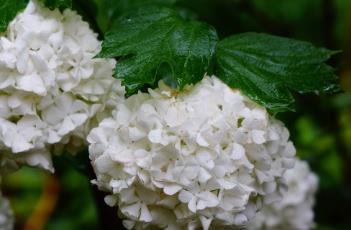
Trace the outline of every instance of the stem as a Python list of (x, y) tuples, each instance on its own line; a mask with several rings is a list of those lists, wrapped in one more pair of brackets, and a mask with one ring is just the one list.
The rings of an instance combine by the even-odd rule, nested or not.
[(30, 217), (28, 219), (23, 229), (26, 230), (40, 230), (44, 229), (44, 228), (55, 209), (57, 204), (60, 192), (60, 187), (58, 179), (55, 176), (48, 174), (45, 175), (45, 180), (42, 194)]

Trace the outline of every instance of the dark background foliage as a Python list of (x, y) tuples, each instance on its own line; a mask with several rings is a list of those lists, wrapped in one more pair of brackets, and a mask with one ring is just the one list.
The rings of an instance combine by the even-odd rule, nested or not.
[[(317, 230), (351, 230), (351, 215), (349, 209), (351, 205), (351, 47), (351, 0), (345, 0), (177, 0), (74, 0), (73, 5), (91, 24), (92, 28), (103, 38), (103, 32), (114, 26), (114, 20), (124, 12), (139, 6), (155, 3), (170, 5), (181, 10), (183, 17), (195, 18), (208, 23), (215, 27), (221, 39), (229, 35), (250, 31), (263, 32), (308, 41), (332, 50), (343, 50), (341, 54), (335, 56), (330, 62), (336, 69), (339, 76), (343, 92), (337, 95), (319, 96), (311, 94), (301, 96), (296, 94), (297, 102), (297, 111), (278, 114), (278, 117), (284, 121), (291, 131), (291, 137), (297, 148), (299, 156), (309, 162), (312, 168), (320, 176), (320, 187), (315, 208), (317, 226)], [(5, 192), (10, 198), (18, 220), (16, 225), (16, 229), (46, 229), (51, 230), (102, 229), (101, 224), (108, 216), (108, 212), (100, 214), (99, 204), (93, 201), (98, 196), (89, 184), (89, 178), (80, 170), (76, 160), (63, 158), (55, 161), (57, 172), (55, 176), (30, 168), (26, 168), (4, 179)], [(87, 158), (86, 154), (82, 154), (83, 159)], [(112, 209), (112, 213), (117, 215), (116, 211)]]

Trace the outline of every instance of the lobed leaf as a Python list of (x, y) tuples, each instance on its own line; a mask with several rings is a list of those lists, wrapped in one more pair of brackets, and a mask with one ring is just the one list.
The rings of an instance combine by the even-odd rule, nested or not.
[(219, 43), (216, 55), (217, 75), (220, 78), (231, 87), (240, 89), (250, 98), (271, 110), (276, 111), (293, 110), (294, 100), (291, 92), (294, 91), (301, 93), (316, 92), (328, 92), (338, 90), (337, 80), (333, 68), (325, 63), (336, 52), (322, 48), (318, 48), (309, 43), (260, 33), (245, 33), (243, 34), (235, 35), (225, 39)]
[(127, 95), (130, 95), (145, 87), (154, 87), (160, 79), (164, 79), (169, 85), (173, 85), (181, 88), (188, 84), (192, 84), (200, 81), (208, 70), (213, 56), (218, 38), (215, 30), (206, 24), (195, 21), (186, 21), (175, 11), (171, 9), (162, 7), (144, 7), (120, 18), (115, 28), (106, 34), (105, 40), (102, 45), (102, 50), (98, 57), (113, 58), (111, 57), (120, 58), (116, 68), (116, 78), (121, 79), (127, 90)]

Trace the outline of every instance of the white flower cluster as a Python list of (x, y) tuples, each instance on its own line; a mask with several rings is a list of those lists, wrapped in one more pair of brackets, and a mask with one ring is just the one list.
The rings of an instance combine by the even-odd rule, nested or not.
[(14, 218), (13, 213), (8, 200), (3, 197), (1, 193), (0, 194), (0, 229), (3, 230), (12, 230), (14, 227)]
[(248, 229), (253, 230), (307, 230), (312, 229), (314, 225), (313, 220), (314, 216), (313, 212), (314, 198), (318, 185), (318, 179), (316, 175), (311, 172), (307, 163), (299, 160), (296, 163), (295, 167), (286, 171), (284, 178), (286, 181), (288, 188), (281, 201), (272, 203), (272, 204), (263, 206), (261, 210), (250, 224)]
[(11, 22), (5, 35), (0, 38), (0, 148), (4, 153), (0, 154), (15, 155), (19, 161), (24, 161), (30, 165), (52, 170), (50, 153), (55, 145), (71, 143), (77, 145), (85, 140), (86, 136), (100, 115), (110, 101), (112, 90), (114, 95), (123, 94), (119, 81), (112, 79), (112, 73), (116, 62), (111, 59), (94, 59), (101, 47), (96, 35), (76, 12), (68, 9), (61, 13), (57, 10), (51, 11), (35, 1), (30, 1), (25, 11), (21, 13)]
[(92, 130), (88, 137), (90, 157), (98, 179), (94, 181), (100, 189), (113, 193), (104, 200), (111, 206), (118, 205), (121, 213), (125, 219), (124, 223), (127, 228), (137, 228), (156, 227), (164, 229), (195, 229), (199, 227), (206, 229), (218, 226), (243, 226), (254, 217), (262, 202), (266, 203), (280, 198), (282, 186), (281, 178), (286, 169), (293, 167), (294, 163), (295, 148), (289, 140), (289, 133), (282, 123), (269, 116), (266, 110), (244, 96), (238, 91), (234, 91), (215, 77), (205, 77), (202, 81), (187, 91), (178, 94), (161, 85), (159, 89), (149, 91), (149, 94), (140, 93), (129, 98), (113, 112), (113, 117), (103, 120), (98, 127)]

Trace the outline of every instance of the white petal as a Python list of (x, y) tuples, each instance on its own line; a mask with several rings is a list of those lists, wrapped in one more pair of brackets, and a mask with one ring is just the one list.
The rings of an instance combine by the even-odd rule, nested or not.
[(140, 218), (139, 217), (140, 221), (148, 222), (151, 222), (152, 220), (152, 216), (149, 210), (145, 204), (144, 203), (141, 207)]
[(198, 134), (196, 140), (196, 141), (200, 146), (207, 147), (209, 146), (209, 144), (204, 138), (201, 134)]
[(187, 203), (191, 201), (191, 199), (195, 198), (193, 197), (195, 196), (191, 193), (185, 190), (182, 190), (179, 194), (179, 200), (183, 203)]
[(203, 230), (208, 230), (210, 226), (213, 219), (214, 218), (208, 218), (204, 216), (200, 216), (200, 219)]
[(148, 135), (149, 140), (153, 143), (161, 143), (163, 138), (162, 137), (162, 130), (158, 129), (154, 130), (151, 130)]
[(122, 206), (121, 208), (121, 212), (125, 215), (131, 218), (135, 219), (139, 219), (140, 210), (141, 208), (141, 204), (137, 203), (135, 203), (133, 204), (125, 206)]
[(170, 186), (165, 186), (164, 189), (164, 193), (168, 195), (173, 195), (180, 191), (182, 188), (181, 186), (177, 185), (168, 185)]
[(245, 150), (243, 146), (239, 144), (235, 143), (233, 145), (232, 155), (231, 153), (231, 159), (236, 160), (238, 160), (244, 157), (245, 153)]
[(199, 181), (200, 183), (204, 183), (208, 181), (208, 180), (212, 178), (212, 175), (205, 169), (201, 167), (199, 171)]
[(189, 210), (194, 213), (196, 213), (197, 207), (197, 201), (196, 197), (194, 197), (189, 201), (188, 206)]
[(291, 143), (293, 142), (288, 142), (284, 149), (282, 154), (284, 155), (282, 156), (289, 157), (294, 157), (296, 153), (296, 150), (293, 144)]
[(27, 75), (20, 78), (17, 82), (17, 87), (20, 89), (25, 90), (23, 91), (33, 92), (37, 94), (42, 96), (46, 95), (47, 91), (47, 90), (41, 77), (35, 74), (31, 75)]
[(54, 171), (50, 153), (46, 150), (39, 150), (28, 154), (25, 159), (26, 159), (26, 162), (31, 166), (35, 166), (40, 167), (53, 173)]
[[(24, 152), (29, 150), (33, 148), (34, 146), (27, 141), (23, 136), (19, 134), (15, 134), (15, 135), (11, 137), (9, 136), (5, 139), (5, 143), (11, 143), (11, 144), (7, 146), (11, 146), (13, 152), (16, 153)], [(7, 138), (11, 138), (11, 140), (6, 140)]]
[(141, 130), (135, 127), (131, 127), (130, 129), (129, 127), (129, 136), (132, 141), (138, 141), (146, 136), (145, 132), (144, 132)]
[(266, 140), (265, 136), (265, 132), (261, 130), (253, 130), (252, 133), (252, 138), (254, 142), (254, 143), (259, 144), (263, 144)]
[(201, 192), (198, 196), (200, 200), (200, 201), (204, 202), (206, 208), (207, 207), (214, 207), (218, 205), (219, 203), (218, 197), (211, 192), (205, 191), (206, 192)]
[(112, 195), (107, 195), (109, 196), (105, 196), (104, 200), (107, 205), (111, 207), (115, 206), (117, 202), (117, 198), (116, 197)]
[(237, 215), (236, 215), (234, 219), (234, 223), (239, 226), (246, 224), (248, 220), (246, 216), (243, 214), (239, 214)]

